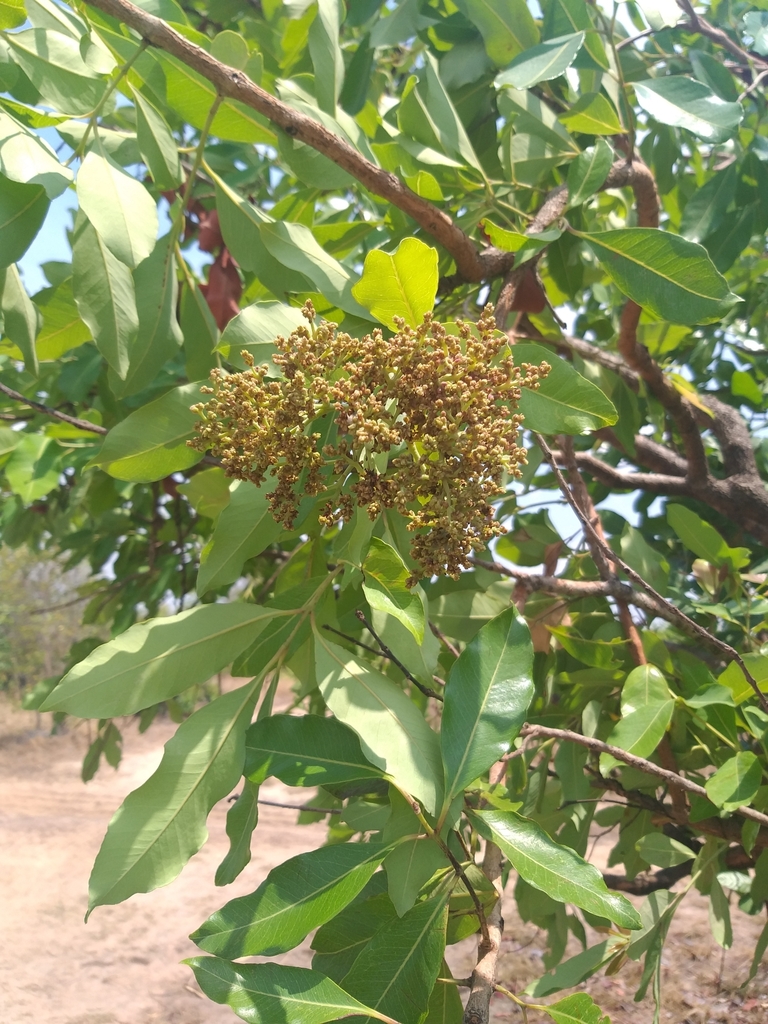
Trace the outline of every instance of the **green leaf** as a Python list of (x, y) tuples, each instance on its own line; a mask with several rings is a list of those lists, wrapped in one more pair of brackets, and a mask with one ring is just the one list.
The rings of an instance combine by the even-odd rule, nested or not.
[(741, 103), (724, 101), (711, 90), (707, 85), (682, 75), (672, 75), (666, 77), (651, 79), (633, 83), (637, 100), (641, 107), (657, 121), (663, 124), (685, 128), (706, 142), (721, 143), (732, 137), (744, 117)]
[(378, 766), (403, 790), (420, 800), (430, 814), (436, 813), (442, 793), (442, 770), (438, 737), (427, 724), (418, 708), (401, 689), (366, 662), (359, 660), (340, 647), (328, 641), (319, 633), (315, 633), (316, 671), (320, 692), (333, 714), (358, 734), (364, 754), (371, 763)]
[(759, 407), (761, 406), (763, 399), (762, 391), (751, 374), (746, 371), (735, 370), (731, 378), (730, 387), (732, 395), (738, 397), (742, 397)]
[(193, 436), (197, 415), (190, 410), (190, 405), (201, 398), (199, 382), (176, 387), (156, 400), (139, 408), (115, 426), (106, 437), (99, 453), (90, 461), (89, 466), (98, 466), (114, 478), (134, 482), (149, 482), (160, 480), (174, 472), (185, 470), (199, 462), (203, 454), (187, 446), (185, 441)]
[(110, 387), (117, 397), (126, 397), (141, 391), (151, 383), (162, 365), (176, 354), (183, 338), (176, 316), (178, 285), (175, 269), (173, 232), (157, 242), (150, 256), (137, 267), (133, 274), (139, 321), (139, 329), (129, 352), (129, 367), (124, 380), (110, 374)]
[(570, 132), (574, 132), (595, 135), (612, 135), (621, 133), (623, 129), (614, 108), (606, 97), (599, 93), (586, 93), (577, 100), (567, 112), (558, 115), (558, 119)]
[(596, 193), (604, 183), (613, 163), (614, 157), (614, 151), (605, 140), (598, 138), (593, 146), (588, 148), (570, 164), (567, 179), (569, 198), (569, 207), (576, 207)]
[(271, 871), (254, 893), (233, 900), (217, 911), (191, 935), (192, 940), (205, 951), (227, 959), (257, 955), (275, 956), (296, 947), (310, 932), (328, 921), (344, 908), (361, 891), (388, 851), (388, 847), (366, 843), (350, 843), (323, 847), (292, 858)]
[(0, 110), (0, 137), (3, 141), (0, 150), (0, 173), (15, 181), (31, 185), (40, 185), (44, 188), (49, 199), (57, 198), (69, 185), (73, 178), (72, 172), (61, 164), (50, 146), (33, 132), (28, 130), (17, 119)]
[(81, 116), (90, 114), (102, 98), (107, 85), (106, 78), (94, 71), (85, 63), (77, 40), (58, 31), (33, 27), (4, 37), (12, 50), (14, 59), (46, 102), (58, 113)]
[(73, 297), (72, 279), (68, 278), (56, 286), (44, 289), (34, 296), (34, 302), (42, 314), (42, 326), (37, 336), (35, 346), (39, 361), (54, 361), (60, 359), (63, 354), (91, 340), (91, 333), (85, 323), (81, 319)]
[(660, 320), (686, 324), (715, 322), (723, 316), (739, 298), (730, 292), (725, 278), (716, 270), (702, 246), (665, 231), (653, 228), (627, 228), (590, 234), (574, 231), (576, 235), (586, 240), (615, 284), (630, 298)]
[(516, 56), (510, 65), (496, 77), (494, 84), (498, 89), (508, 85), (521, 90), (530, 88), (538, 83), (559, 77), (570, 67), (584, 42), (584, 32), (578, 32), (549, 40), (524, 51)]
[(768, 948), (768, 922), (766, 922), (758, 938), (749, 972), (747, 978), (744, 983), (744, 987), (754, 979), (761, 964)]
[[(605, 742), (642, 758), (648, 757), (657, 748), (670, 724), (675, 705), (673, 698), (653, 704), (648, 704), (629, 714), (616, 724)], [(610, 754), (602, 754), (600, 758), (601, 772), (605, 775), (613, 768), (621, 763)]]
[(340, 33), (340, 26), (346, 15), (346, 9), (342, 8), (339, 0), (318, 0), (317, 13), (309, 29), (308, 46), (315, 73), (315, 88), (318, 107), (332, 115), (336, 115), (336, 107), (345, 75), (345, 65), (339, 41)]
[(646, 541), (641, 532), (630, 525), (626, 524), (619, 540), (618, 548), (622, 558), (633, 569), (637, 572), (663, 596), (667, 593), (670, 569), (669, 562), (654, 548)]
[(665, 702), (671, 698), (670, 690), (662, 673), (654, 665), (646, 664), (637, 667), (630, 672), (626, 679), (622, 688), (621, 699), (621, 716), (626, 716), (650, 704), (657, 704)]
[(740, 751), (728, 760), (707, 780), (705, 786), (708, 797), (712, 803), (726, 811), (731, 811), (741, 806), (748, 806), (756, 795), (762, 780), (762, 770), (760, 762), (752, 751)]
[(446, 892), (416, 905), (401, 918), (395, 918), (378, 930), (357, 958), (344, 980), (345, 989), (379, 1012), (395, 1018), (401, 1024), (419, 1024), (428, 1007), (429, 999), (443, 960), (448, 909)]
[(45, 710), (66, 711), (79, 717), (105, 718), (131, 714), (174, 696), (196, 684), (205, 682), (228, 665), (252, 640), (263, 620), (286, 613), (254, 605), (232, 603), (201, 605), (170, 617), (154, 619), (134, 625), (114, 639), (98, 647), (66, 674), (46, 702)]
[(602, 1012), (600, 1008), (587, 993), (576, 993), (546, 1007), (547, 1014), (558, 1024), (610, 1024), (610, 1018)]
[(674, 839), (659, 832), (652, 832), (640, 838), (635, 845), (635, 849), (647, 863), (664, 868), (670, 868), (691, 861), (695, 856), (695, 851)]
[(230, 499), (229, 482), (222, 467), (215, 466), (194, 474), (188, 483), (177, 486), (178, 491), (186, 496), (197, 513), (215, 520)]
[[(733, 661), (718, 677), (718, 683), (725, 687), (731, 692), (734, 701), (737, 706), (754, 695), (754, 690), (737, 663)], [(744, 664), (762, 691), (768, 690), (768, 657), (755, 653), (746, 653), (743, 657)]]
[(563, 989), (574, 987), (590, 977), (610, 960), (616, 954), (616, 946), (622, 944), (621, 940), (614, 937), (587, 949), (563, 962), (552, 972), (530, 983), (525, 990), (525, 994), (537, 997), (545, 996)]
[[(249, 55), (248, 43), (242, 35), (230, 30), (219, 31), (213, 39), (211, 46), (211, 54), (218, 60), (230, 67), (243, 71), (248, 63)], [(251, 76), (253, 81), (259, 81)]]
[(454, 798), (511, 749), (511, 745), (525, 720), (533, 694), (533, 649), (528, 627), (512, 606), (482, 627), (451, 668), (445, 691), (441, 732), (441, 747), (446, 780), (444, 808), (448, 808)]
[(23, 434), (4, 467), (6, 480), (12, 491), (19, 496), (24, 503), (28, 504), (43, 497), (59, 485), (61, 470), (58, 447), (52, 440), (40, 434)]
[(438, 980), (434, 987), (429, 1001), (427, 1014), (424, 1024), (462, 1024), (463, 1018), (463, 1006), (458, 987), (453, 981), (453, 977), (445, 960), (441, 967)]
[(457, 0), (457, 5), (462, 12), (481, 32), (488, 56), (500, 67), (504, 67), (520, 53), (534, 46), (539, 40), (538, 28), (524, 0)]
[(0, 267), (8, 267), (18, 261), (25, 253), (37, 235), (45, 219), (49, 206), (49, 202), (43, 185), (22, 184), (0, 174)]
[(246, 366), (241, 357), (241, 351), (245, 350), (252, 355), (257, 365), (268, 364), (270, 376), (281, 377), (283, 372), (271, 362), (275, 351), (274, 341), (279, 336), (288, 337), (298, 326), (307, 325), (300, 309), (275, 301), (254, 303), (244, 309), (228, 323), (219, 342), (218, 349), (226, 360), (241, 368)]
[(26, 21), (27, 17), (23, 0), (3, 0), (0, 4), (0, 28), (5, 29), (15, 28), (21, 26)]
[(322, 718), (315, 715), (276, 715), (254, 723), (248, 731), (246, 738), (246, 757), (244, 774), (254, 782), (259, 784), (271, 774), (288, 786), (329, 786), (381, 778), (381, 770), (372, 765), (364, 757), (357, 734), (334, 718)]
[(700, 242), (718, 228), (736, 194), (737, 174), (736, 164), (732, 163), (724, 170), (715, 174), (700, 188), (695, 191), (686, 204), (680, 224), (680, 234), (691, 241)]
[(211, 539), (202, 552), (197, 584), (197, 592), (201, 597), (209, 591), (234, 582), (241, 574), (244, 562), (264, 551), (282, 531), (282, 527), (272, 516), (265, 487), (259, 488), (247, 481), (237, 481), (232, 484), (229, 504), (221, 512)]
[(136, 114), (136, 126), (138, 145), (143, 159), (152, 177), (153, 183), (157, 189), (164, 191), (176, 189), (184, 180), (179, 158), (177, 144), (163, 115), (144, 97), (134, 88), (133, 95)]
[(217, 358), (215, 352), (220, 337), (218, 327), (205, 298), (197, 282), (187, 277), (183, 287), (180, 306), (179, 322), (184, 341), (185, 368), (188, 379), (193, 381), (206, 379), (213, 368), (217, 366)]
[(93, 147), (86, 155), (77, 176), (77, 193), (81, 208), (110, 251), (120, 262), (134, 269), (149, 256), (155, 246), (158, 228), (157, 209), (154, 201), (144, 185), (126, 172), (106, 154), (97, 137)]
[(230, 842), (230, 848), (215, 873), (215, 885), (220, 886), (231, 884), (251, 861), (251, 838), (258, 822), (258, 787), (244, 779), (242, 792), (227, 811), (226, 832)]
[(640, 928), (640, 919), (634, 908), (625, 897), (609, 891), (598, 869), (585, 861), (573, 850), (557, 843), (536, 823), (514, 812), (507, 811), (487, 810), (467, 813), (471, 822), (481, 835), (497, 843), (516, 871), (529, 884), (561, 902), (572, 903), (591, 914), (607, 918), (619, 926), (632, 929)]
[(203, 845), (207, 838), (206, 819), (213, 805), (229, 794), (240, 776), (244, 751), (244, 733), (253, 710), (257, 684), (253, 683), (222, 696), (200, 709), (182, 723), (166, 746), (160, 766), (144, 784), (129, 795), (113, 817), (93, 867), (89, 884), (89, 914), (96, 906), (120, 903), (136, 893), (150, 891), (173, 881), (186, 863)]
[(396, 550), (379, 538), (373, 537), (370, 542), (369, 550), (362, 567), (365, 579), (363, 590), (370, 606), (393, 616), (409, 630), (419, 644), (423, 643), (425, 627), (425, 617), (424, 604), (421, 593), (415, 588), (409, 589), (406, 584), (410, 576), (409, 570)]
[(185, 961), (193, 970), (200, 988), (213, 1001), (231, 1007), (237, 1015), (250, 1024), (321, 1024), (354, 1015), (372, 1016), (389, 1024), (396, 1024), (390, 1018), (363, 1005), (322, 974), (308, 969), (274, 964), (239, 964), (211, 957), (196, 957)]
[(670, 504), (667, 508), (667, 520), (669, 524), (686, 547), (700, 558), (717, 565), (729, 565), (734, 569), (743, 568), (750, 560), (750, 553), (748, 548), (731, 548), (725, 541), (717, 530), (691, 510), (680, 504)]
[(394, 850), (389, 853), (384, 863), (388, 881), (388, 892), (399, 918), (407, 913), (414, 905), (421, 888), (438, 870), (450, 868), (450, 862), (435, 841), (425, 836), (409, 839), (398, 844)]
[(551, 368), (537, 390), (523, 389), (519, 404), (520, 411), (525, 417), (525, 427), (546, 434), (568, 433), (577, 434), (615, 423), (618, 417), (614, 406), (600, 389), (581, 375), (566, 361), (553, 356), (549, 350), (534, 343), (521, 342), (513, 345), (512, 352), (516, 365), (527, 363), (538, 365), (543, 361), (548, 362)]
[(719, 946), (724, 949), (730, 949), (733, 943), (733, 934), (731, 920), (729, 900), (725, 894), (719, 880), (714, 878), (710, 888), (709, 921), (712, 934)]
[[(37, 308), (29, 298), (20, 277), (17, 267), (13, 265), (4, 270), (2, 290), (3, 336), (18, 347), (24, 360), (25, 370), (37, 377), (38, 367), (35, 340), (41, 324), (41, 317)], [(0, 245), (3, 240), (0, 234)]]
[(396, 330), (395, 317), (402, 317), (407, 325), (415, 328), (422, 323), (424, 314), (432, 311), (437, 291), (438, 277), (438, 260), (437, 251), (417, 238), (405, 238), (392, 255), (379, 250), (372, 250), (366, 257), (362, 277), (352, 289), (353, 296), (379, 320), (391, 329)]
[(315, 933), (310, 947), (316, 952), (311, 965), (337, 982), (341, 983), (359, 954), (376, 931), (395, 918), (395, 909), (386, 892), (387, 884), (386, 872), (375, 873), (360, 896), (349, 905), (339, 914)]

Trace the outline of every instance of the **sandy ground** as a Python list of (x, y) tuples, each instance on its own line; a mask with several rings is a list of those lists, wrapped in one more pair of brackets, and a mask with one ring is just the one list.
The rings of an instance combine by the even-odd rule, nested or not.
[[(88, 740), (84, 730), (48, 736), (49, 720), (0, 704), (0, 918), (3, 941), (0, 950), (0, 1023), (5, 1024), (204, 1024), (236, 1020), (230, 1010), (203, 999), (188, 968), (178, 962), (198, 951), (186, 936), (227, 899), (252, 891), (274, 865), (323, 842), (324, 825), (296, 826), (294, 811), (262, 806), (251, 864), (235, 883), (223, 890), (213, 887), (213, 872), (228, 848), (224, 830), (225, 800), (215, 807), (209, 820), (210, 841), (171, 886), (135, 897), (120, 906), (98, 908), (87, 925), (83, 924), (89, 871), (111, 815), (127, 793), (145, 780), (159, 763), (163, 744), (175, 730), (171, 722), (159, 721), (142, 737), (131, 724), (126, 731), (126, 754), (118, 772), (104, 767), (87, 787), (79, 780), (80, 764)], [(735, 943), (723, 960), (710, 935), (705, 902), (696, 893), (686, 900), (674, 923), (664, 956), (665, 1024), (708, 1024), (723, 1021), (751, 1024), (768, 1020), (768, 972), (764, 966), (748, 992), (739, 993), (762, 921), (734, 913)], [(510, 906), (500, 965), (500, 980), (519, 990), (540, 973), (545, 936), (518, 920)], [(616, 978), (592, 978), (587, 987), (616, 1024), (650, 1024), (653, 1015), (650, 999), (635, 1005), (631, 999), (640, 971), (639, 965), (628, 964)], [(449, 949), (449, 959), (457, 977), (471, 972), (473, 942)], [(297, 804), (302, 795), (275, 782), (262, 791), (265, 798)], [(520, 1021), (519, 1011), (501, 996), (494, 999), (494, 1019)], [(311, 956), (307, 942), (279, 961), (308, 967)]]

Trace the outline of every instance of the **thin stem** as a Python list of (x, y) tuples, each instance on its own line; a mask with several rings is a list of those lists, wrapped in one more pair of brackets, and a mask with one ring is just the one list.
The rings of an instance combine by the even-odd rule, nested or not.
[(22, 394), (0, 382), (0, 391), (12, 400), (20, 402), (40, 413), (60, 420), (85, 431), (105, 436), (109, 431), (100, 425), (62, 413), (57, 410), (35, 401), (27, 398)]
[(221, 94), (217, 93), (205, 120), (195, 152), (193, 162), (187, 178), (181, 200), (181, 205), (174, 222), (174, 229), (178, 232), (190, 199), (197, 175), (203, 162), (204, 151), (213, 122), (224, 99)]
[(443, 695), (425, 686), (418, 680), (413, 675), (382, 640), (375, 631), (370, 623), (367, 619), (362, 611), (358, 610), (355, 614), (358, 619), (362, 622), (378, 644), (380, 649), (380, 653), (390, 660), (402, 671), (406, 678), (422, 692), (425, 696), (434, 698), (442, 703), (444, 699)]

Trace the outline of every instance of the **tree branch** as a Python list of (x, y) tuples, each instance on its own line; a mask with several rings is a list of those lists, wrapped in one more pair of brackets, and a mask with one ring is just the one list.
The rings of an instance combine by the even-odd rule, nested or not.
[(751, 69), (753, 64), (768, 69), (768, 64), (758, 56), (750, 53), (739, 46), (721, 29), (715, 27), (704, 17), (696, 13), (690, 0), (677, 0), (678, 5), (687, 15), (690, 19), (690, 25), (681, 24), (676, 27), (680, 29), (687, 29), (705, 36), (731, 53), (744, 68)]
[[(702, 797), (708, 798), (706, 789), (684, 776), (655, 764), (596, 738), (584, 736), (572, 730), (550, 728), (545, 726), (525, 724), (519, 733), (523, 737), (545, 737), (573, 742), (600, 753), (605, 753), (642, 772), (663, 779), (669, 786), (675, 786)], [(743, 806), (736, 809), (734, 813), (758, 823), (762, 826), (768, 826), (768, 816), (749, 807)]]
[(40, 413), (60, 420), (85, 431), (105, 436), (109, 431), (101, 426), (79, 418), (70, 416), (57, 410), (30, 399), (0, 382), (0, 391), (12, 400), (20, 402)]
[(133, 29), (146, 41), (176, 57), (211, 83), (222, 97), (239, 101), (262, 115), (292, 138), (308, 145), (332, 160), (373, 193), (388, 201), (411, 217), (451, 254), (463, 282), (475, 282), (502, 275), (514, 261), (513, 255), (491, 247), (479, 252), (473, 242), (448, 215), (407, 187), (398, 177), (367, 160), (357, 149), (310, 117), (300, 112), (253, 83), (243, 72), (227, 66), (181, 35), (162, 20), (136, 6), (128, 0), (85, 0), (89, 4)]

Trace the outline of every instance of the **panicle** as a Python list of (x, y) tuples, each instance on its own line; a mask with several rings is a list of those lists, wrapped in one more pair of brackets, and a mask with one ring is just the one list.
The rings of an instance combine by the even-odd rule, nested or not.
[(302, 309), (307, 321), (287, 338), (277, 337), (273, 361), (283, 374), (278, 380), (244, 351), (247, 369), (240, 373), (211, 372), (210, 400), (193, 407), (200, 417), (191, 446), (220, 457), (228, 475), (261, 485), (269, 475), (277, 482), (269, 498), (274, 519), (291, 529), (303, 495), (328, 495), (318, 518), (327, 526), (349, 518), (357, 505), (373, 519), (390, 508), (404, 516), (414, 536), (410, 552), (422, 571), (411, 576), (411, 586), (423, 575), (458, 575), (472, 553), (505, 530), (495, 519), (491, 501), (503, 491), (504, 476), (519, 476), (527, 453), (517, 442), (522, 415), (517, 411), (522, 388), (537, 388), (551, 366), (515, 365), (506, 335), (496, 329), (492, 306), (487, 305), (476, 325), (457, 320), (449, 329), (427, 314), (417, 329), (397, 320), (397, 332), (386, 340), (380, 328), (361, 338), (352, 337), (328, 322), (318, 322), (310, 301)]

